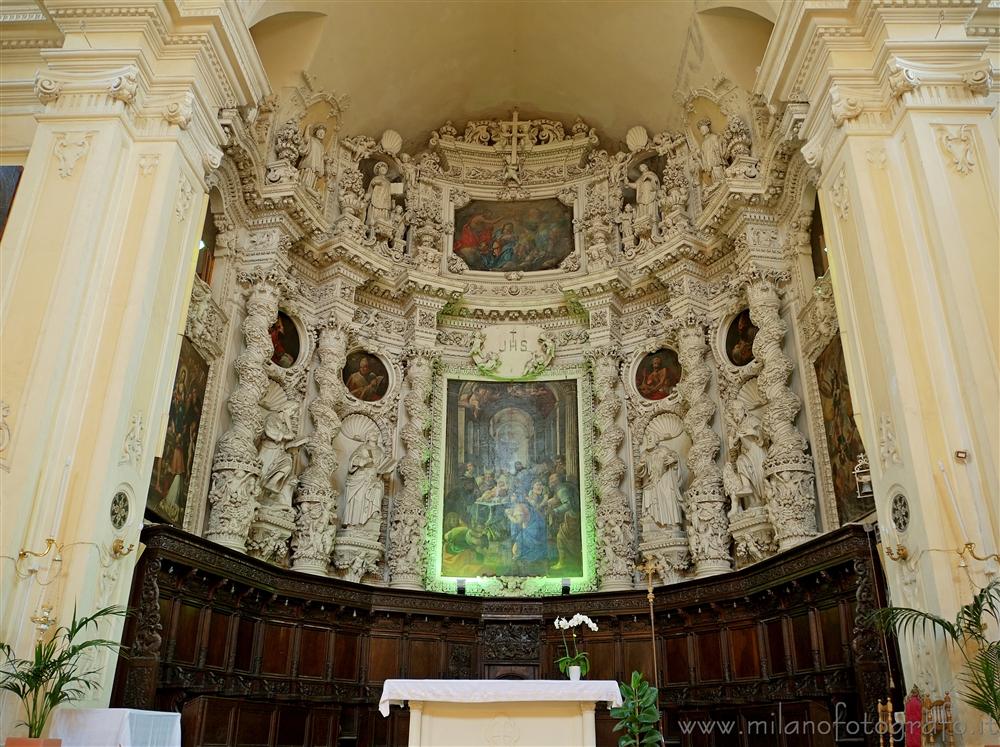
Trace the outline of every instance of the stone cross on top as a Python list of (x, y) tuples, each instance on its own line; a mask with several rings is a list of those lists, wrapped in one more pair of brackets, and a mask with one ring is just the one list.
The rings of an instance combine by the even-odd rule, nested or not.
[(528, 150), (530, 146), (530, 141), (527, 141), (532, 131), (533, 123), (531, 120), (520, 121), (518, 111), (515, 107), (512, 112), (512, 116), (510, 121), (500, 121), (497, 123), (500, 129), (501, 139), (501, 146), (507, 145), (508, 141), (511, 147), (511, 155), (515, 163), (518, 159), (518, 145), (520, 140), (526, 140), (524, 150)]

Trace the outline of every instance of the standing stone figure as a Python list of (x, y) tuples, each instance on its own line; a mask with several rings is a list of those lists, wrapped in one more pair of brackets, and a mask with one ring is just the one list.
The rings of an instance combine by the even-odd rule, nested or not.
[(721, 139), (716, 133), (712, 132), (710, 119), (704, 118), (697, 123), (702, 139), (700, 151), (697, 155), (702, 173), (705, 177), (709, 186), (718, 185), (725, 177), (725, 164)]
[(643, 449), (644, 453), (636, 473), (643, 482), (643, 518), (648, 517), (659, 526), (675, 528), (683, 525), (683, 517), (681, 487), (683, 480), (681, 475), (678, 454), (669, 446), (665, 440), (657, 442), (653, 434), (647, 434), (644, 440)]
[(259, 453), (262, 465), (262, 469), (260, 482), (265, 502), (271, 505), (287, 506), (291, 510), (291, 500), (296, 481), (294, 473), (294, 451), (301, 445), (301, 441), (289, 445), (295, 434), (294, 415), (298, 405), (289, 399), (276, 410), (269, 412), (265, 419), (264, 434)]
[(734, 418), (737, 423), (734, 438), (739, 445), (739, 453), (734, 464), (726, 463), (723, 472), (723, 482), (727, 493), (731, 499), (730, 518), (734, 517), (746, 509), (764, 505), (764, 477), (763, 464), (766, 457), (766, 451), (763, 446), (762, 425), (760, 419), (746, 409), (742, 403), (736, 401), (733, 408)]
[(390, 223), (393, 203), (392, 199), (393, 189), (393, 184), (387, 176), (388, 166), (383, 161), (375, 164), (374, 175), (369, 184), (366, 195), (367, 208), (366, 225), (373, 225), (378, 222)]
[(642, 221), (647, 218), (655, 222), (657, 209), (657, 198), (659, 187), (659, 179), (649, 168), (645, 163), (639, 165), (640, 174), (636, 182), (628, 182), (628, 185), (636, 190), (636, 221)]
[(384, 489), (382, 475), (391, 470), (393, 466), (385, 457), (384, 452), (378, 443), (378, 435), (376, 431), (371, 431), (351, 455), (348, 467), (348, 475), (345, 482), (345, 493), (346, 503), (342, 525), (346, 527), (355, 526), (365, 526), (374, 515), (380, 511)]
[(309, 189), (315, 190), (317, 180), (325, 174), (325, 165), (324, 161), (326, 128), (323, 124), (318, 124), (313, 127), (311, 132), (304, 143), (299, 148), (300, 158), (298, 164), (300, 176), (300, 182)]

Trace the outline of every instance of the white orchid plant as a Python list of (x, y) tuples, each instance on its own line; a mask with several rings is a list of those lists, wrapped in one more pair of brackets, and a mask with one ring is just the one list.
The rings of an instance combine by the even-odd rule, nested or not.
[[(589, 670), (589, 658), (587, 653), (579, 651), (577, 640), (577, 628), (582, 625), (586, 625), (592, 631), (598, 631), (598, 625), (585, 615), (577, 613), (570, 619), (556, 617), (554, 625), (560, 632), (563, 639), (565, 655), (555, 662), (559, 667), (561, 673), (566, 674), (568, 668), (572, 666), (580, 666), (581, 676), (585, 676)], [(573, 643), (573, 652), (571, 655), (565, 631), (570, 631)]]

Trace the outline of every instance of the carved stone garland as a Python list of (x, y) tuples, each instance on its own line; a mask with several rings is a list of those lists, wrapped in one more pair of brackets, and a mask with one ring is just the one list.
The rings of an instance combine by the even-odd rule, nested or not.
[(626, 471), (626, 466), (618, 453), (625, 436), (623, 429), (616, 423), (623, 399), (619, 393), (618, 356), (612, 349), (602, 348), (594, 352), (592, 361), (595, 397), (594, 420), (597, 499), (596, 520), (599, 540), (598, 563), (602, 591), (631, 589), (634, 566), (634, 530), (631, 511), (625, 495), (619, 487)]
[(308, 408), (315, 429), (306, 446), (310, 465), (303, 471), (295, 498), (295, 532), (292, 539), (293, 568), (298, 571), (325, 575), (333, 547), (336, 521), (336, 492), (332, 487), (332, 477), (338, 468), (337, 454), (333, 444), (340, 431), (341, 423), (337, 410), (342, 394), (341, 372), (346, 362), (347, 331), (340, 326), (330, 325), (320, 330), (318, 341), (318, 364), (314, 375), (318, 392)]
[(263, 418), (259, 403), (269, 385), (264, 366), (274, 352), (268, 329), (277, 317), (281, 288), (275, 272), (240, 280), (252, 283), (246, 302), (247, 315), (242, 325), (245, 349), (235, 362), (238, 383), (229, 399), (228, 406), (233, 424), (218, 441), (209, 497), (211, 508), (206, 538), (241, 552), (246, 551), (246, 541), (257, 506), (256, 495), (257, 481), (262, 468), (255, 443), (263, 431)]
[(425, 501), (428, 485), (426, 466), (430, 445), (427, 433), (431, 420), (431, 411), (429, 405), (435, 360), (433, 351), (420, 349), (414, 353), (409, 362), (406, 375), (410, 389), (403, 399), (408, 421), (401, 431), (404, 453), (399, 468), (403, 481), (403, 487), (392, 510), (389, 532), (389, 547), (387, 561), (390, 574), (390, 586), (397, 588), (423, 589), (422, 574), (424, 565)]
[(689, 544), (697, 578), (732, 570), (729, 549), (730, 537), (720, 470), (716, 460), (722, 441), (710, 425), (717, 406), (709, 395), (708, 388), (711, 378), (711, 369), (706, 360), (707, 347), (703, 322), (690, 314), (680, 327), (678, 334), (678, 356), (684, 374), (678, 388), (688, 408), (683, 420), (692, 442), (686, 459), (693, 477), (686, 493)]
[(784, 353), (781, 346), (788, 326), (780, 315), (780, 302), (775, 280), (756, 272), (747, 289), (751, 319), (758, 329), (752, 348), (755, 359), (762, 363), (757, 383), (768, 404), (763, 425), (770, 438), (767, 458), (764, 463), (768, 512), (781, 551), (816, 535), (817, 529), (815, 510), (815, 481), (812, 460), (805, 452), (806, 441), (793, 422), (802, 404), (787, 385), (793, 368), (792, 362)]

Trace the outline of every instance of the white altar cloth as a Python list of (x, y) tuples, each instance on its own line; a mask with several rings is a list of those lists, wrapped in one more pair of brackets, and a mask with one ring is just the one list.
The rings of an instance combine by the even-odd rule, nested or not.
[(409, 703), (408, 747), (486, 747), (491, 745), (516, 744), (520, 747), (596, 747), (595, 703), (602, 700), (612, 706), (622, 705), (617, 682), (594, 680), (575, 681), (449, 680), (386, 680), (379, 706), (381, 714), (388, 716), (391, 704)]
[(401, 705), (404, 700), (465, 703), (561, 701), (573, 701), (608, 702), (610, 707), (620, 706), (622, 701), (618, 683), (614, 681), (592, 680), (429, 680), (392, 679), (385, 680), (378, 710), (387, 718), (392, 704)]
[(63, 739), (63, 747), (181, 747), (181, 725), (179, 713), (128, 709), (85, 709), (63, 708), (53, 714), (50, 737)]

